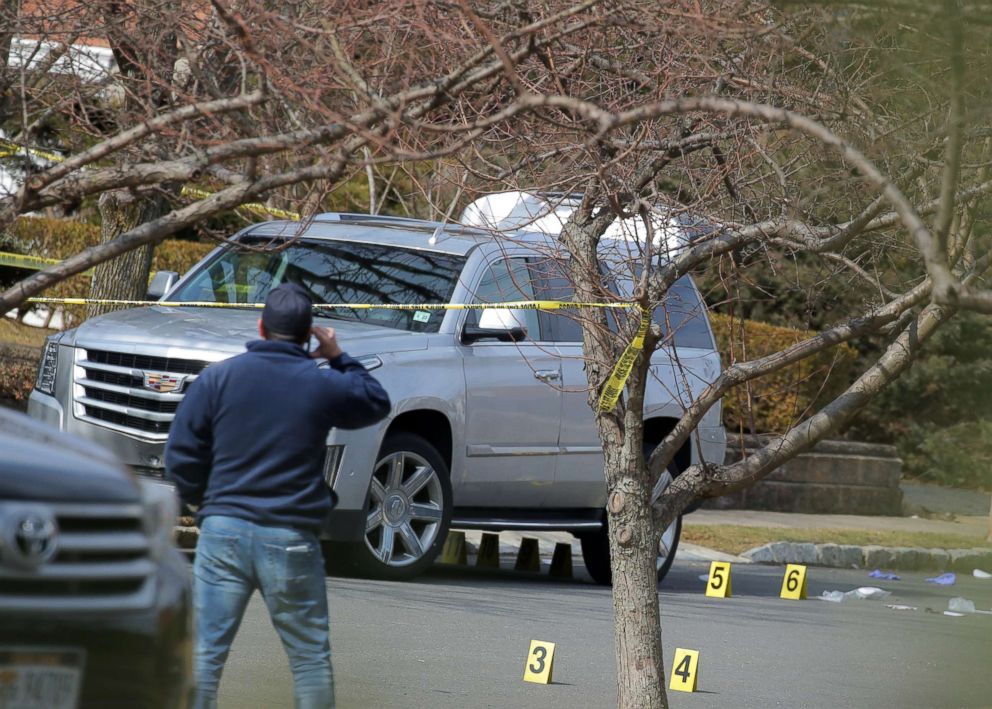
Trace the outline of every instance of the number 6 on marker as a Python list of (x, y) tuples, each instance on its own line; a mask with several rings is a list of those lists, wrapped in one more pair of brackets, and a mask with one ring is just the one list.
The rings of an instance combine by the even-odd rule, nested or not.
[(674, 657), (672, 673), (670, 684), (670, 689), (675, 691), (694, 692), (697, 686), (698, 651), (679, 648), (676, 648)]
[(548, 684), (552, 681), (553, 659), (556, 644), (532, 639), (525, 664), (524, 681), (543, 684)]
[(807, 595), (806, 566), (790, 564), (787, 567), (780, 594), (780, 598), (787, 599), (799, 600), (806, 599)]

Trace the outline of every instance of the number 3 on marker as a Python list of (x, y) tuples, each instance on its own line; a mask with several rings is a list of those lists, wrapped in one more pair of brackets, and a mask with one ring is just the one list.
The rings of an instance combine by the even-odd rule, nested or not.
[(706, 596), (724, 598), (731, 597), (731, 567), (730, 563), (713, 561), (711, 567), (705, 594)]
[(532, 640), (525, 665), (524, 681), (544, 684), (549, 684), (552, 680), (553, 662), (555, 647), (554, 643)]
[(789, 564), (787, 567), (781, 590), (780, 597), (784, 599), (801, 600), (807, 598), (806, 566)]
[(676, 691), (695, 692), (697, 685), (698, 651), (679, 648), (676, 648), (674, 657), (672, 674), (669, 688)]

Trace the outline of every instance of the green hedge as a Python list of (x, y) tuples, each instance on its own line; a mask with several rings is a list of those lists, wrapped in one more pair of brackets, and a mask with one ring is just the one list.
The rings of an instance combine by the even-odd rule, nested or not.
[[(63, 259), (100, 242), (100, 230), (97, 226), (73, 220), (42, 217), (22, 217), (14, 222), (0, 237), (0, 250), (47, 258)], [(10, 402), (23, 402), (29, 394), (34, 382), (40, 349), (4, 341), (4, 329), (0, 333), (0, 399)], [(215, 244), (173, 239), (167, 239), (156, 246), (151, 270), (169, 270), (185, 273), (215, 246)], [(89, 294), (90, 278), (85, 275), (77, 275), (52, 286), (41, 295), (52, 297), (84, 297)], [(85, 306), (70, 306), (65, 309), (78, 323), (85, 318)]]
[(946, 428), (930, 430), (919, 430), (920, 438), (913, 438), (911, 442), (900, 441), (900, 452), (904, 459), (906, 468), (922, 479), (943, 485), (957, 487), (992, 489), (992, 421), (979, 420), (958, 423)]
[(151, 272), (160, 271), (175, 271), (182, 275), (188, 271), (208, 253), (218, 245), (214, 243), (206, 243), (167, 239), (156, 246), (152, 260)]
[[(824, 403), (835, 397), (847, 386), (856, 355), (854, 348), (843, 344), (729, 391), (723, 400), (723, 418), (728, 430), (755, 433), (777, 432), (785, 430)], [(738, 361), (750, 361), (772, 354), (808, 338), (814, 333), (711, 313), (710, 319), (724, 367)]]
[[(100, 227), (73, 220), (42, 217), (22, 217), (14, 222), (0, 239), (0, 250), (8, 251), (46, 258), (64, 259), (100, 242)], [(155, 247), (152, 264), (152, 271), (167, 270), (185, 273), (217, 244), (174, 239), (166, 239)], [(86, 297), (89, 292), (89, 276), (77, 275), (59, 283), (46, 290), (43, 295), (51, 297)], [(78, 319), (84, 318), (84, 307), (71, 307), (69, 312)]]
[(34, 383), (41, 351), (39, 348), (4, 343), (0, 342), (0, 397), (0, 401), (26, 402)]
[[(13, 223), (0, 243), (18, 252), (46, 258), (66, 258), (100, 242), (100, 227), (73, 220), (42, 217), (22, 217)], [(152, 266), (153, 270), (172, 270), (184, 273), (212, 249), (217, 244), (175, 239), (166, 239), (156, 246)]]

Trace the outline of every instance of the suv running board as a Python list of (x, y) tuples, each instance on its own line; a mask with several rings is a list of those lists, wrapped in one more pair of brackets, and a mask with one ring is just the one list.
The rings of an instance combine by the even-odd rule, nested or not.
[(592, 532), (602, 530), (604, 523), (605, 511), (597, 509), (591, 510), (571, 510), (553, 511), (544, 509), (536, 510), (502, 510), (461, 508), (454, 510), (450, 526), (454, 528), (464, 528), (491, 531), (527, 530), (534, 531)]

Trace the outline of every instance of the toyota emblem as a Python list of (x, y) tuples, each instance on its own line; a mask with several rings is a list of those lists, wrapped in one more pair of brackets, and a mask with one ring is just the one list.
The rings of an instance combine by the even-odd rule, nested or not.
[(8, 509), (2, 532), (3, 540), (3, 560), (13, 565), (29, 568), (36, 568), (52, 559), (57, 551), (58, 531), (54, 515), (48, 510), (41, 507), (19, 508)]

